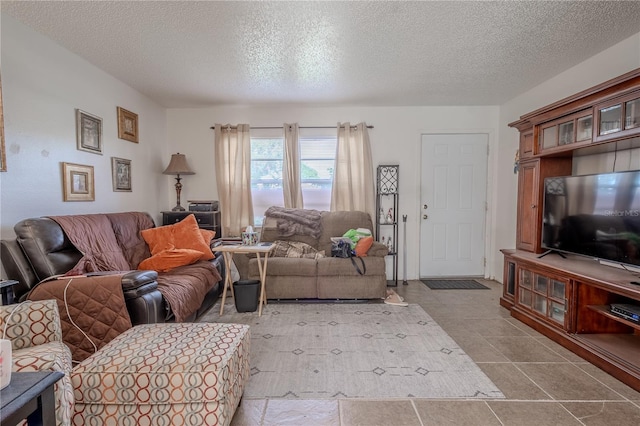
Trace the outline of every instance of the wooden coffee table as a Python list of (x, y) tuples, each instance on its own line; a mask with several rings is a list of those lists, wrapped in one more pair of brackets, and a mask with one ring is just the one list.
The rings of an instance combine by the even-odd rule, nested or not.
[(262, 310), (262, 306), (267, 304), (265, 287), (267, 267), (269, 254), (274, 247), (273, 243), (259, 243), (255, 245), (225, 244), (215, 247), (213, 251), (221, 252), (224, 258), (226, 270), (224, 287), (221, 302), (220, 315), (224, 314), (223, 313), (226, 300), (227, 290), (230, 289), (233, 297), (233, 290), (231, 274), (231, 262), (234, 253), (251, 254), (256, 254), (261, 283), (259, 301), (259, 316), (261, 316)]

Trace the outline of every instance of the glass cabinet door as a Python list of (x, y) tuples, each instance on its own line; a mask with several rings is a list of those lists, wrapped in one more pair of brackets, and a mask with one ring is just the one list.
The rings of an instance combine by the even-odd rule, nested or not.
[(558, 145), (557, 132), (557, 126), (554, 125), (543, 129), (542, 136), (542, 149), (547, 149), (555, 147)]
[(621, 125), (621, 117), (622, 105), (618, 104), (607, 108), (600, 109), (600, 128), (599, 135), (605, 135), (611, 133), (617, 132), (622, 130)]
[(532, 301), (532, 294), (531, 290), (533, 285), (533, 272), (525, 269), (520, 269), (519, 285), (518, 294), (518, 299), (519, 303), (526, 306), (531, 307)]
[(576, 141), (578, 142), (592, 139), (593, 126), (592, 125), (592, 116), (590, 115), (577, 119)]
[(564, 324), (565, 315), (566, 307), (566, 299), (565, 295), (566, 285), (563, 281), (553, 280), (551, 282), (551, 289), (550, 294), (551, 298), (549, 308), (549, 317), (554, 320), (560, 323), (560, 324)]
[(565, 145), (570, 144), (574, 142), (574, 125), (573, 121), (568, 121), (570, 122), (561, 123), (558, 128), (559, 131), (558, 142), (559, 145)]
[(565, 283), (557, 280), (552, 280), (552, 286), (551, 297), (561, 300), (564, 300), (565, 296)]
[(545, 318), (550, 322), (555, 323), (561, 327), (565, 327), (567, 282), (552, 278), (546, 275), (528, 270), (523, 267), (519, 269), (518, 295), (517, 302), (520, 306), (528, 309), (534, 313)]
[(521, 269), (520, 272), (520, 287), (530, 289), (532, 288), (533, 276), (533, 272), (530, 271), (525, 269)]
[(625, 103), (625, 129), (628, 129), (640, 127), (640, 99), (636, 99)]

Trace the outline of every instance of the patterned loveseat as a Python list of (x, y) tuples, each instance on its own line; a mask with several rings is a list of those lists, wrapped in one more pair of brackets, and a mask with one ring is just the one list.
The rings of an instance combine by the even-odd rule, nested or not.
[(229, 425), (242, 395), (249, 373), (250, 334), (248, 326), (236, 324), (184, 323), (138, 325), (126, 331), (72, 369), (70, 349), (63, 343), (57, 303), (53, 300), (23, 302), (16, 305), (0, 306), (0, 330), (7, 324), (5, 338), (12, 341), (13, 371), (60, 371), (66, 374), (55, 386), (56, 425), (77, 425), (94, 424), (115, 425), (124, 424), (125, 419), (131, 424)]

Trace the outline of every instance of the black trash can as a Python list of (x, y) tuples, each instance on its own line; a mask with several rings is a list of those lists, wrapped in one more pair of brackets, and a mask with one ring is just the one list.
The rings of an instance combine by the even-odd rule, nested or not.
[(256, 312), (258, 305), (260, 290), (260, 281), (256, 280), (240, 280), (233, 283), (234, 299), (237, 312)]

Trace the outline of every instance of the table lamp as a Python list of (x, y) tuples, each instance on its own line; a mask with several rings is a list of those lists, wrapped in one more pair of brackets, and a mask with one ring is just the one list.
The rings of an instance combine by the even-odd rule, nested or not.
[(177, 154), (172, 154), (170, 162), (166, 169), (163, 172), (163, 174), (172, 175), (176, 175), (176, 185), (175, 183), (177, 198), (177, 202), (176, 206), (171, 211), (185, 211), (180, 202), (180, 195), (182, 187), (181, 180), (181, 175), (191, 175), (195, 174), (188, 165), (185, 154), (175, 153)]

